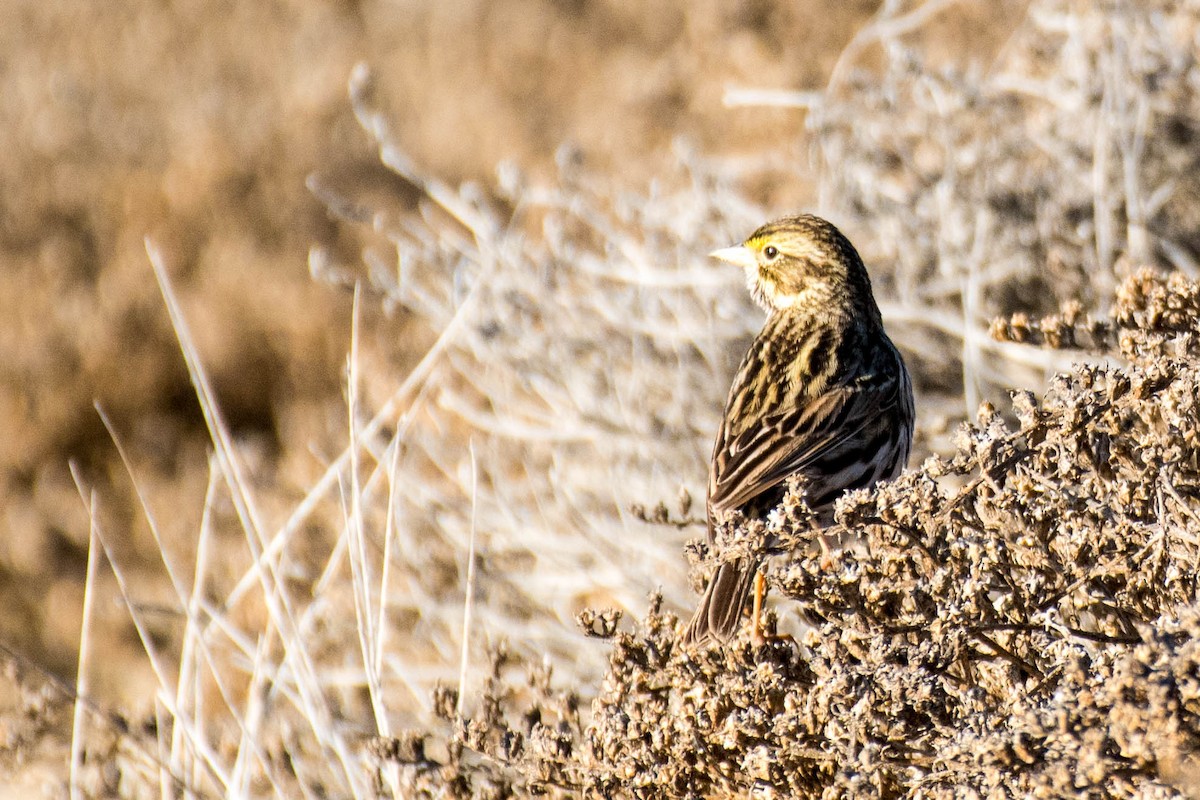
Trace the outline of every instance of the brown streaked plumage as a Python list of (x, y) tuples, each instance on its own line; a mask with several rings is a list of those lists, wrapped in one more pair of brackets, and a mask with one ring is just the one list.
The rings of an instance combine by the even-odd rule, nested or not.
[[(713, 256), (743, 267), (752, 296), (769, 313), (764, 326), (746, 353), (733, 381), (712, 456), (707, 503), (710, 544), (717, 525), (733, 511), (760, 518), (782, 500), (785, 480), (794, 474), (802, 477), (808, 503), (823, 524), (831, 524), (834, 500), (845, 491), (895, 477), (906, 466), (912, 440), (914, 409), (910, 378), (902, 358), (886, 334), (865, 266), (854, 247), (832, 224), (816, 216), (800, 214), (759, 227), (741, 246), (716, 251)], [(736, 631), (760, 562), (745, 557), (717, 567), (685, 632), (685, 641), (726, 640)]]

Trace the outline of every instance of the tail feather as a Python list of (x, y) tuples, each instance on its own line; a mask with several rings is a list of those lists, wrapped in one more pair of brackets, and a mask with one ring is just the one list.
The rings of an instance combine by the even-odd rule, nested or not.
[(736, 632), (749, 596), (755, 575), (760, 565), (757, 561), (749, 558), (740, 558), (719, 566), (707, 585), (697, 608), (684, 633), (684, 643), (689, 644), (699, 644), (712, 639), (724, 642)]

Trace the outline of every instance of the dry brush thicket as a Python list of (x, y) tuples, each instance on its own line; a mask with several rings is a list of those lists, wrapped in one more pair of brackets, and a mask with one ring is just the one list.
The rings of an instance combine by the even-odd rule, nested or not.
[[(218, 434), (213, 514), (236, 510), (257, 563), (231, 592), (203, 572), (178, 586), (187, 624), (176, 676), (163, 663), (159, 717), (133, 771), (210, 794), (432, 797), (987, 796), (1065, 795), (1168, 797), (1197, 780), (1192, 754), (1200, 734), (1200, 612), (1194, 607), (1200, 543), (1200, 314), (1196, 281), (1200, 205), (1191, 169), (1200, 117), (1196, 3), (1082, 4), (1034, 0), (1023, 25), (988, 70), (956, 72), (928, 65), (901, 43), (935, 1), (904, 14), (890, 1), (852, 44), (827, 93), (806, 101), (827, 213), (867, 255), (889, 326), (915, 368), (919, 423), (929, 427), (934, 395), (953, 396), (957, 414), (1003, 387), (1042, 386), (1048, 366), (1080, 360), (1039, 391), (982, 410), (949, 447), (890, 485), (844, 499), (838, 512), (853, 541), (827, 565), (807, 554), (769, 568), (779, 622), (797, 641), (682, 652), (673, 611), (692, 605), (682, 544), (698, 508), (708, 451), (733, 366), (759, 322), (736, 277), (704, 263), (703, 253), (735, 241), (772, 215), (737, 192), (737, 167), (678, 148), (676, 167), (646, 191), (620, 190), (561, 153), (559, 183), (538, 188), (506, 166), (493, 193), (473, 185), (454, 188), (424, 174), (397, 147), (362, 70), (352, 79), (351, 102), (386, 165), (424, 197), (419, 215), (392, 213), (315, 176), (312, 187), (336, 214), (373, 231), (361, 267), (314, 250), (314, 274), (360, 286), (360, 297), (423, 319), (433, 332), (428, 354), (401, 384), (351, 365), (349, 446), (279, 528), (260, 522), (233, 446)], [(707, 564), (759, 546), (763, 526), (806, 549), (816, 533), (794, 495), (769, 520), (732, 526), (720, 554), (692, 547)], [(315, 567), (306, 533), (328, 497), (340, 500), (338, 546)], [(869, 42), (883, 46), (879, 70), (861, 71), (854, 60)], [(1092, 351), (1054, 355), (1038, 344)]]
[[(676, 798), (719, 796), (1177, 797), (1200, 787), (1200, 667), (1197, 568), (1200, 558), (1200, 288), (1197, 282), (1195, 143), (1200, 126), (1200, 72), (1194, 63), (1200, 4), (1033, 2), (1023, 26), (987, 72), (959, 73), (931, 67), (892, 36), (907, 29), (904, 17), (881, 17), (864, 35), (881, 41), (886, 60), (880, 73), (839, 69), (827, 94), (805, 99), (830, 213), (859, 235), (882, 296), (926, 391), (944, 389), (954, 379), (942, 365), (957, 354), (969, 408), (1048, 362), (1034, 346), (1066, 349), (1079, 361), (1051, 378), (1045, 392), (1016, 391), (1000, 412), (985, 402), (946, 456), (932, 456), (890, 485), (844, 498), (837, 516), (853, 543), (822, 565), (809, 518), (794, 493), (769, 519), (727, 530), (721, 559), (755, 548), (765, 529), (797, 543), (800, 555), (768, 572), (785, 628), (799, 632), (795, 641), (756, 648), (743, 638), (724, 648), (689, 653), (677, 646), (678, 619), (658, 597), (631, 628), (612, 613), (584, 613), (584, 628), (612, 639), (608, 668), (594, 700), (571, 666), (553, 680), (546, 664), (521, 679), (508, 650), (494, 648), (491, 672), (465, 715), (456, 689), (441, 689), (435, 707), (447, 724), (377, 741), (374, 752), (385, 775), (409, 792), (484, 797), (529, 795)], [(707, 411), (681, 437), (662, 436), (660, 455), (668, 465), (679, 442), (703, 439)], [(674, 244), (675, 224), (657, 229), (643, 216), (640, 236)], [(730, 206), (721, 197), (706, 222), (726, 228)], [(602, 252), (617, 276), (626, 262), (618, 246)], [(659, 316), (652, 340), (676, 330)]]
[[(822, 204), (854, 228), (873, 232), (862, 241), (868, 262), (890, 270), (883, 306), (892, 319), (956, 338), (965, 387), (951, 371), (926, 376), (964, 389), (968, 415), (997, 388), (1028, 385), (1032, 375), (1015, 371), (1012, 354), (981, 333), (992, 316), (1012, 312), (1047, 313), (1069, 299), (1103, 307), (1130, 266), (1151, 263), (1200, 275), (1200, 149), (1200, 100), (1195, 56), (1198, 7), (1196, 3), (1031, 2), (1024, 22), (992, 64), (934, 69), (898, 40), (883, 40), (885, 68), (868, 72), (840, 65), (826, 94), (812, 101), (808, 121), (821, 183)], [(905, 26), (883, 18), (859, 36), (884, 36)], [(910, 347), (923, 341), (915, 332)]]
[[(876, 492), (858, 491), (839, 502), (838, 522), (861, 538), (823, 566), (808, 514), (794, 491), (766, 522), (740, 526), (728, 556), (762, 542), (764, 528), (814, 554), (771, 569), (771, 582), (783, 599), (781, 611), (805, 621), (797, 642), (755, 647), (743, 638), (730, 647), (689, 653), (678, 646), (678, 619), (655, 605), (633, 631), (615, 633), (608, 673), (585, 726), (577, 691), (554, 694), (540, 672), (520, 694), (495, 675), (478, 716), (463, 721), (448, 702), (441, 707), (457, 727), (442, 762), (427, 757), (422, 734), (378, 751), (405, 766), (413, 787), (445, 786), (464, 797), (582, 790), (610, 797), (816, 796), (1105, 796), (1174, 797), (1200, 779), (1200, 610), (1195, 606), (1200, 555), (1200, 283), (1141, 271), (1122, 284), (1111, 317), (1093, 319), (1071, 310), (1034, 324), (1024, 319), (996, 326), (1008, 339), (1111, 342), (1131, 361), (1127, 367), (1081, 365), (1055, 378), (1041, 403), (1028, 391), (1014, 395), (1015, 424), (984, 406), (977, 425), (963, 427), (953, 456), (936, 457)], [(466, 759), (462, 747), (487, 754), (484, 761)]]

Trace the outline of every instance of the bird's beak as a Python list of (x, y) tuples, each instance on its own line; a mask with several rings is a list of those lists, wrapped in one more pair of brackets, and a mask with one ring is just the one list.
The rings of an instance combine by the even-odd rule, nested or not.
[(757, 268), (757, 263), (754, 252), (744, 245), (740, 245), (716, 250), (710, 253), (710, 257), (718, 259), (743, 268), (748, 270)]

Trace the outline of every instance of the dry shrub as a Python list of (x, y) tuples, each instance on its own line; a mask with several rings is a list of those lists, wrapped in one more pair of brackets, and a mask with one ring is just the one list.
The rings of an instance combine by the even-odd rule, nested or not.
[[(729, 525), (720, 553), (693, 548), (710, 561), (759, 548), (765, 528), (797, 545), (798, 556), (767, 571), (794, 641), (681, 652), (673, 609), (689, 606), (678, 533), (645, 520), (686, 525), (732, 368), (757, 323), (736, 277), (703, 265), (704, 251), (735, 240), (771, 215), (739, 194), (734, 169), (678, 147), (678, 168), (641, 193), (586, 172), (564, 148), (556, 185), (532, 187), (515, 169), (502, 169), (495, 189), (451, 187), (416, 168), (397, 145), (362, 72), (352, 82), (353, 107), (388, 167), (420, 197), (418, 214), (396, 213), (314, 177), (312, 185), (331, 210), (379, 235), (358, 268), (314, 250), (314, 273), (359, 286), (359, 297), (428, 321), (432, 346), (401, 385), (350, 360), (350, 443), (284, 523), (271, 530), (245, 514), (251, 546), (271, 542), (233, 592), (198, 569), (194, 600), (181, 591), (190, 643), (163, 696), (178, 698), (155, 730), (171, 732), (171, 774), (187, 787), (214, 793), (490, 797), (525, 795), (634, 797), (1104, 794), (1166, 797), (1191, 774), (1197, 733), (1194, 647), (1198, 519), (1196, 293), (1188, 236), (1187, 133), (1196, 119), (1196, 75), (1178, 35), (1197, 15), (1186, 3), (1084, 8), (1042, 0), (988, 76), (931, 69), (899, 43), (896, 20), (882, 15), (870, 30), (885, 45), (883, 69), (872, 78), (841, 77), (809, 112), (833, 204), (824, 209), (864, 247), (897, 340), (917, 364), (923, 447), (930, 444), (931, 390), (959, 394), (961, 369), (968, 409), (993, 386), (1032, 385), (1055, 362), (1036, 342), (1111, 352), (1056, 377), (1043, 398), (1017, 393), (1011, 422), (987, 406), (945, 451), (890, 485), (847, 497), (838, 508), (849, 546), (821, 565), (811, 521), (795, 490), (769, 519)], [(334, 550), (305, 557), (305, 533), (336, 488), (342, 504)], [(222, 441), (212, 495), (247, 504), (233, 446)], [(608, 664), (568, 621), (578, 611), (586, 633), (611, 639)], [(1181, 272), (1168, 279), (1123, 270), (1120, 257)], [(662, 591), (631, 629), (618, 624), (658, 585)], [(1061, 309), (1049, 318), (986, 324), (995, 315)], [(647, 515), (629, 509), (679, 497)], [(258, 602), (270, 609), (265, 620), (244, 610)], [(364, 766), (360, 740), (377, 736)]]
[[(767, 531), (796, 545), (798, 556), (767, 569), (785, 626), (798, 633), (794, 642), (755, 647), (743, 637), (727, 647), (687, 653), (677, 645), (678, 620), (657, 598), (631, 631), (593, 613), (582, 618), (585, 630), (613, 636), (608, 670), (588, 714), (576, 690), (554, 691), (544, 668), (520, 682), (503, 657), (494, 660), (478, 713), (460, 714), (456, 702), (438, 704), (449, 726), (379, 743), (380, 767), (414, 795), (640, 797), (1028, 796), (1175, 797), (1195, 786), (1200, 735), (1200, 609), (1195, 605), (1200, 543), (1200, 317), (1197, 285), (1193, 135), (1200, 113), (1193, 50), (1200, 8), (1188, 3), (1073, 3), (1032, 2), (1027, 22), (986, 74), (926, 66), (881, 17), (874, 29), (886, 56), (880, 73), (839, 74), (830, 92), (807, 100), (829, 209), (883, 270), (878, 281), (886, 315), (897, 324), (926, 392), (954, 384), (945, 367), (947, 342), (959, 353), (967, 408), (980, 408), (976, 424), (962, 427), (947, 455), (932, 457), (891, 484), (845, 497), (837, 515), (850, 543), (823, 565), (798, 488), (769, 519), (730, 525), (717, 560), (756, 549)], [(1038, 377), (1020, 369), (1051, 364), (1028, 345), (1092, 351), (1037, 393), (1014, 392), (1009, 418), (977, 400)], [(1166, 276), (1141, 264), (1176, 270)]]
[[(1015, 426), (985, 406), (976, 425), (963, 425), (954, 455), (934, 458), (877, 491), (857, 491), (839, 502), (838, 522), (859, 539), (823, 565), (807, 510), (795, 490), (765, 523), (742, 524), (724, 558), (762, 542), (767, 529), (807, 553), (768, 571), (785, 613), (805, 621), (798, 640), (755, 647), (744, 636), (728, 647), (689, 653), (678, 645), (677, 618), (654, 605), (634, 631), (616, 633), (607, 676), (588, 725), (581, 724), (577, 696), (556, 697), (537, 679), (532, 700), (492, 682), (481, 717), (458, 721), (448, 764), (408, 769), (415, 786), (430, 791), (448, 778), (461, 796), (587, 791), (599, 796), (661, 798), (741, 795), (749, 791), (776, 797), (863, 796), (1173, 796), (1196, 767), (1191, 755), (1200, 744), (1200, 610), (1195, 607), (1200, 541), (1200, 283), (1140, 271), (1121, 286), (1112, 314), (1101, 321), (1076, 315), (1074, 329), (1104, 332), (1132, 359), (1128, 367), (1079, 366), (1056, 379), (1040, 405), (1028, 391), (1014, 394)], [(1058, 315), (1043, 323), (1022, 323), (1028, 335), (1063, 324)], [(484, 762), (463, 761), (462, 744), (488, 755)]]
[[(901, 34), (912, 29), (885, 15), (855, 37), (881, 44), (883, 66), (877, 70), (854, 70), (848, 57), (825, 94), (805, 99), (823, 206), (853, 231), (858, 229), (867, 263), (889, 267), (882, 283), (885, 317), (917, 329), (906, 336), (926, 373), (926, 383), (963, 391), (967, 413), (1004, 388), (1038, 383), (1044, 377), (1018, 368), (1011, 352), (1002, 360), (981, 330), (992, 317), (1019, 311), (1042, 315), (1073, 299), (1091, 307), (1107, 303), (1130, 265), (1156, 263), (1200, 278), (1200, 189), (1196, 142), (1200, 126), (1200, 86), (1194, 56), (1200, 8), (1196, 3), (1036, 0), (1002, 52), (990, 64), (933, 64)], [(947, 362), (945, 348), (922, 346), (925, 338), (948, 335), (960, 358)]]

